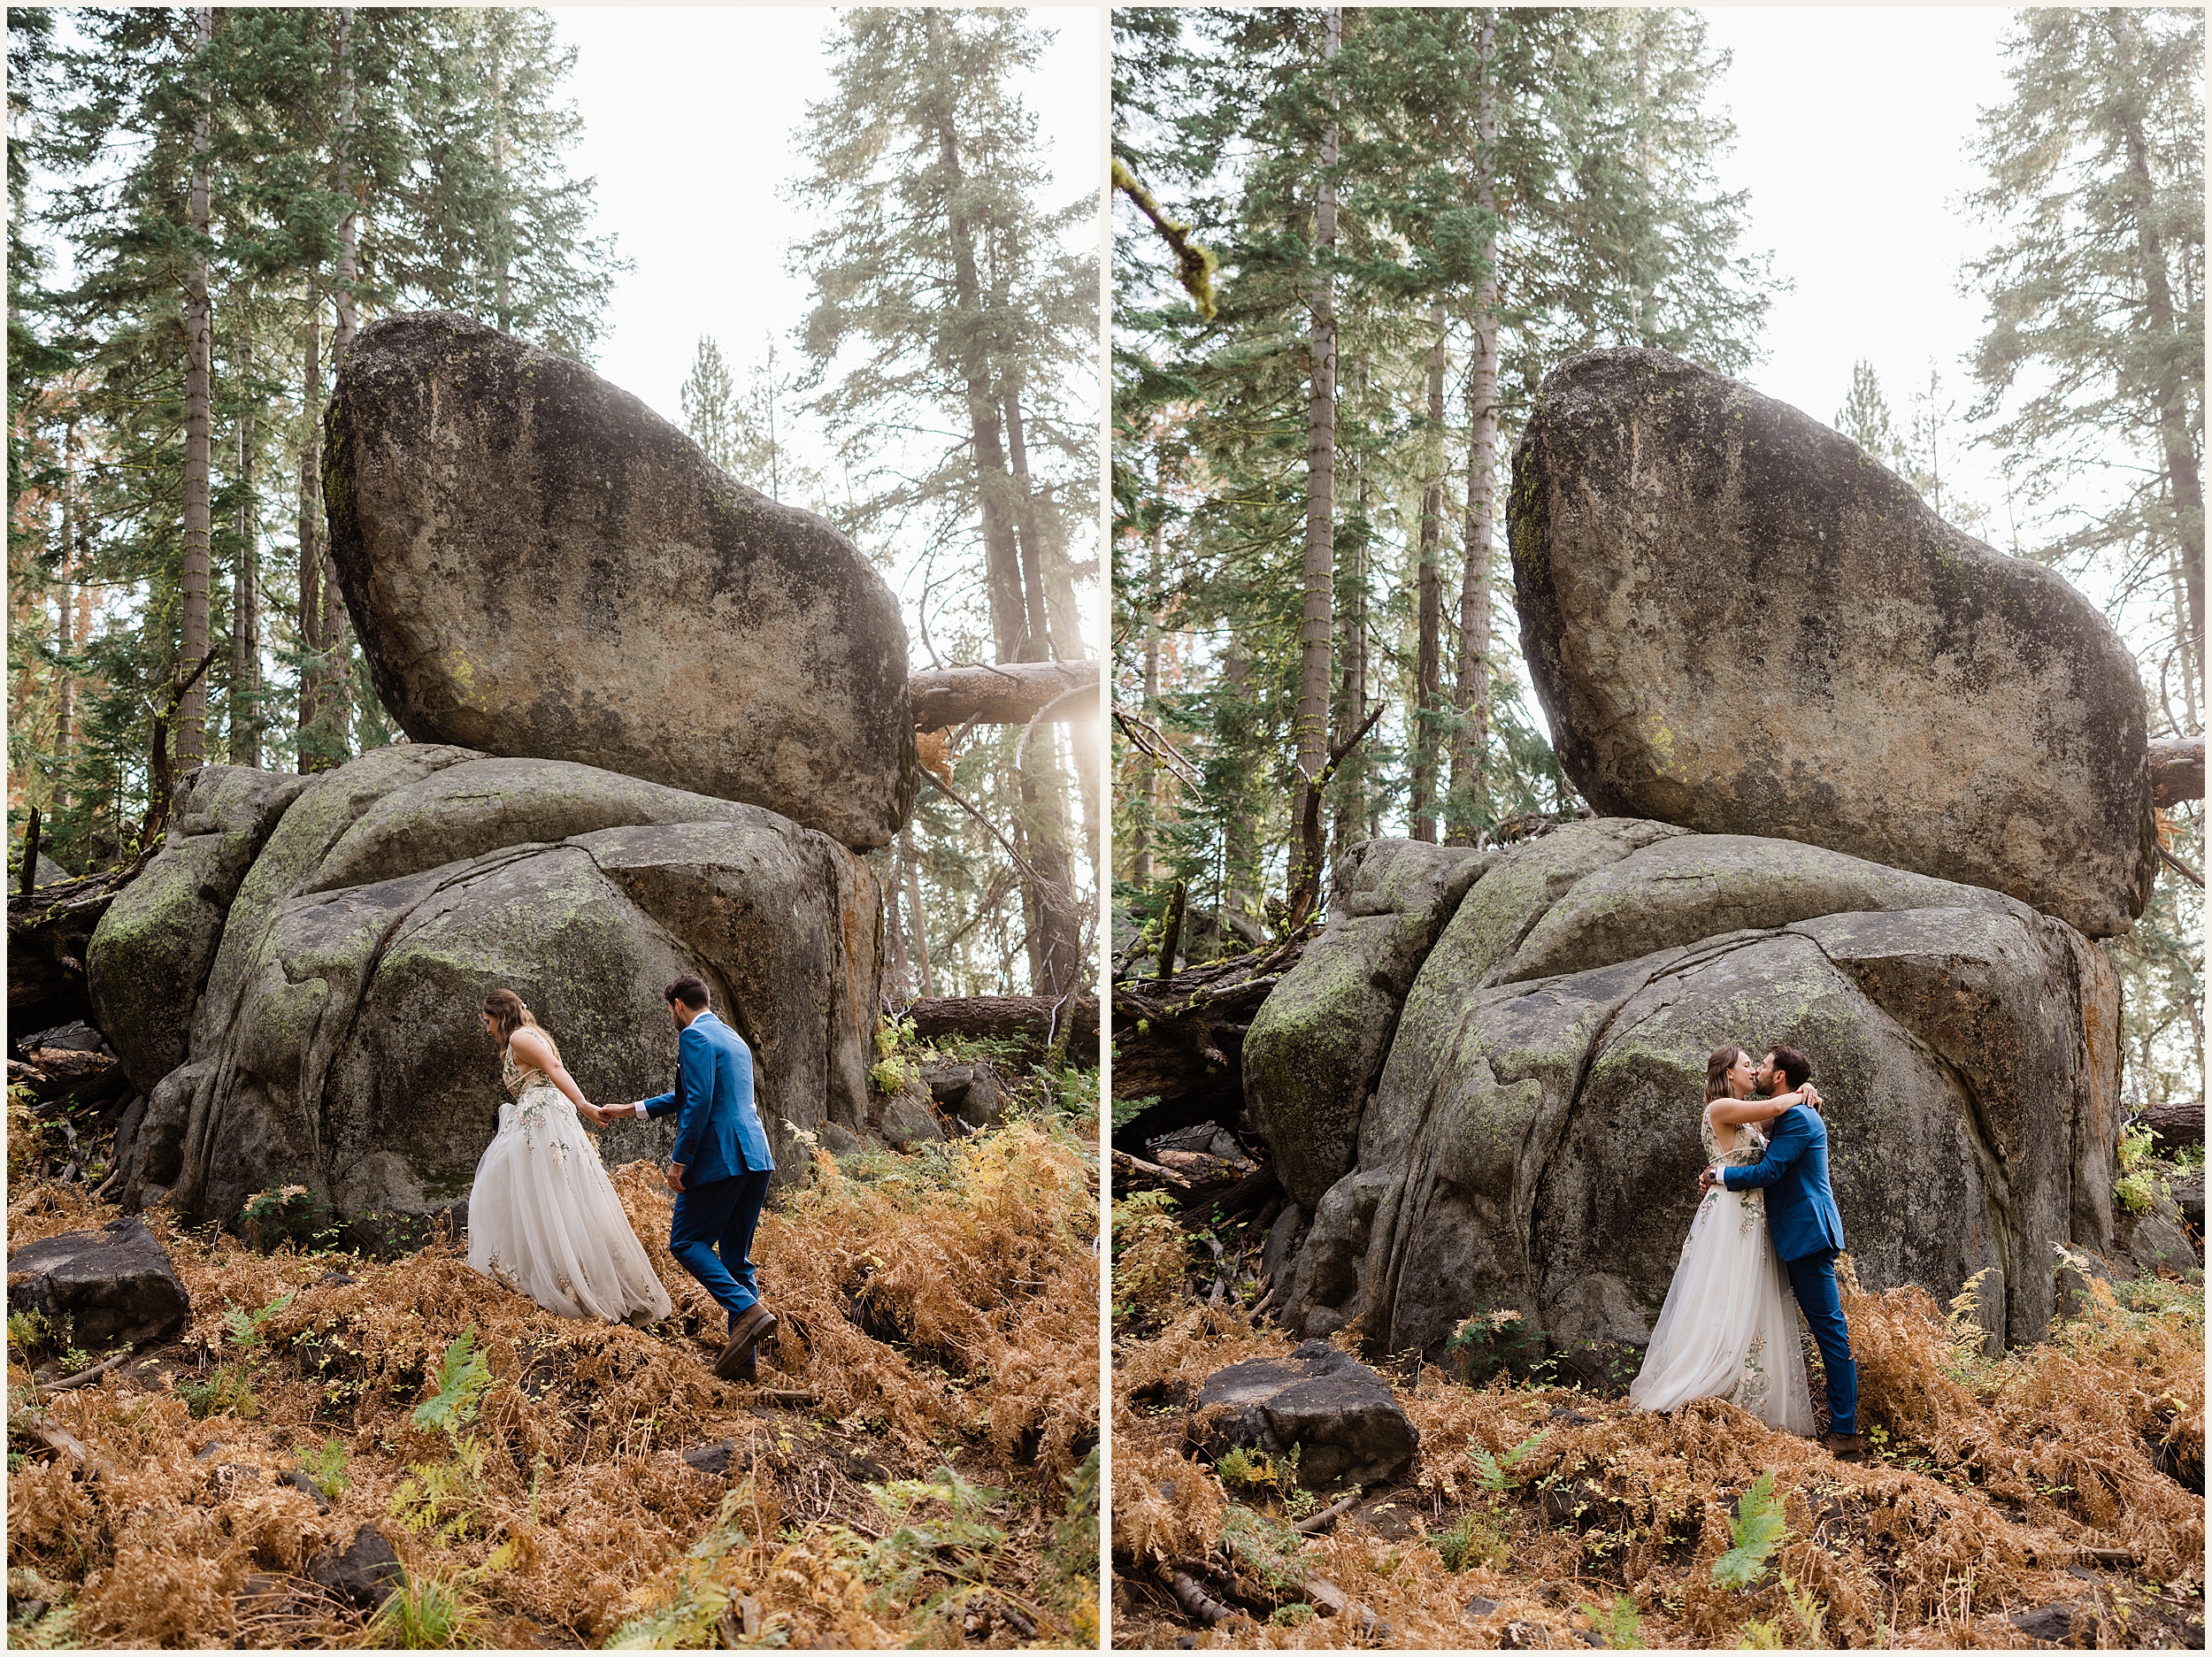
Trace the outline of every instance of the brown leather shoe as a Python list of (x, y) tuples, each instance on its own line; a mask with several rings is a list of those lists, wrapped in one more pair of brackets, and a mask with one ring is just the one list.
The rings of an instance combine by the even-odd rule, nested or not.
[(777, 1319), (762, 1300), (758, 1300), (732, 1320), (729, 1333), (729, 1345), (749, 1346), (772, 1336), (777, 1327)]
[(1837, 1460), (1854, 1461), (1860, 1459), (1863, 1450), (1863, 1435), (1855, 1433), (1847, 1435), (1831, 1431), (1823, 1435), (1822, 1443)]
[(732, 1342), (724, 1350), (716, 1362), (714, 1368), (718, 1377), (726, 1381), (754, 1385), (757, 1381), (755, 1344), (749, 1341), (744, 1343)]

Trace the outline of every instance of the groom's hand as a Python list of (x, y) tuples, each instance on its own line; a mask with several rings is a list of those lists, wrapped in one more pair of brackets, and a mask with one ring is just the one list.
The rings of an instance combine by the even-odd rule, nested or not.
[(1701, 1190), (1710, 1190), (1721, 1183), (1713, 1168), (1708, 1167), (1701, 1170), (1698, 1181)]
[(665, 1171), (664, 1176), (664, 1181), (672, 1191), (680, 1194), (684, 1191), (682, 1178), (683, 1170), (681, 1166), (672, 1163)]

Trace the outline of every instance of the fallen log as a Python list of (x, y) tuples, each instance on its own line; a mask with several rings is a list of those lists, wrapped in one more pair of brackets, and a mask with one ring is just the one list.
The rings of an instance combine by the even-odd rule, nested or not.
[(2200, 737), (2153, 740), (2147, 748), (2154, 805), (2164, 809), (2186, 801), (2202, 799), (2205, 794), (2205, 738)]
[(1233, 1125), (1242, 1111), (1241, 1043), (1254, 1011), (1299, 957), (1317, 927), (1310, 925), (1269, 947), (1187, 968), (1170, 978), (1123, 980), (1113, 987), (1114, 1098), (1125, 1103), (1151, 1098), (1157, 1102), (1115, 1136), (1128, 1149), (1167, 1129), (1211, 1118)]
[(2205, 1143), (2205, 1110), (2202, 1100), (2156, 1102), (2138, 1107), (2129, 1114), (2130, 1124), (2147, 1129), (2154, 1135), (2160, 1153), (2170, 1155), (2182, 1146)]
[(35, 1030), (90, 1016), (91, 1009), (84, 963), (91, 934), (119, 892), (150, 863), (154, 848), (151, 845), (133, 862), (67, 881), (42, 886), (11, 900), (7, 909), (9, 1021), (12, 1028)]
[(1071, 1062), (1094, 1069), (1099, 1057), (1099, 1016), (1097, 1001), (1088, 997), (979, 996), (955, 998), (923, 998), (914, 1002), (906, 1013), (922, 1039), (972, 1038), (1030, 1040), (1043, 1047), (1063, 1032), (1068, 1033), (1067, 1051)]
[(1096, 660), (953, 667), (912, 673), (908, 683), (916, 730), (938, 730), (965, 723), (1025, 724), (1044, 710), (1056, 722), (1095, 716), (1102, 667)]

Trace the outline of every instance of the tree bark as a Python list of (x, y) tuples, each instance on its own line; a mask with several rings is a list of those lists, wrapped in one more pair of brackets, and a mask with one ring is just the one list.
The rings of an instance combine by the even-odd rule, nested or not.
[[(229, 756), (231, 763), (258, 769), (260, 763), (258, 567), (257, 525), (254, 510), (253, 472), (253, 420), (249, 413), (239, 420), (237, 476), (239, 496), (236, 527), (238, 542), (232, 607), (233, 641), (229, 697)], [(242, 380), (250, 380), (250, 342), (242, 344), (239, 366)]]
[(909, 676), (910, 696), (917, 731), (944, 729), (962, 723), (1025, 724), (1041, 715), (1058, 722), (1096, 717), (1100, 665), (1095, 660), (1022, 664), (1007, 666), (966, 666), (926, 671)]
[(918, 1036), (926, 1039), (949, 1037), (1030, 1039), (1042, 1046), (1063, 1031), (1072, 1031), (1067, 1047), (1069, 1057), (1090, 1068), (1095, 1068), (1099, 1025), (1098, 1003), (1094, 997), (987, 996), (958, 998), (924, 998), (909, 1009)]
[(1039, 522), (1028, 473), (1018, 378), (1010, 378), (1004, 390), (1003, 407), (1017, 509), (1018, 548), (1025, 597), (1024, 613), (1026, 633), (1021, 659), (1030, 661), (1048, 660), (1054, 653), (1046, 605)]
[[(2172, 352), (2154, 387), (2157, 424), (2183, 554), (2183, 571), (2189, 608), (2192, 673), (2201, 673), (2205, 659), (2204, 510), (2200, 464), (2188, 429), (2186, 395), (2191, 379), (2201, 380), (2203, 359)], [(2152, 332), (2162, 345), (2177, 338), (2173, 300), (2160, 234), (2154, 222), (2153, 186), (2139, 94), (2124, 98), (2116, 118), (2126, 153), (2128, 175), (2137, 192), (2136, 222), (2142, 264), (2146, 315)], [(2106, 28), (2124, 58), (2132, 58), (2139, 25), (2124, 7), (2112, 7), (2106, 12)]]
[[(1164, 523), (1156, 523), (1149, 539), (1142, 710), (1148, 718), (1156, 717), (1162, 634), (1156, 609), (1164, 557)], [(1148, 753), (1139, 751), (1138, 763), (1141, 770), (1141, 813), (1132, 831), (1131, 878), (1140, 888), (1148, 888), (1152, 879), (1152, 844), (1160, 802), (1160, 763)]]
[[(1350, 568), (1342, 572), (1346, 600), (1342, 619), (1342, 658), (1332, 747), (1343, 748), (1367, 712), (1366, 612), (1368, 479), (1361, 449), (1356, 447), (1348, 456), (1356, 502), (1355, 541), (1349, 553)], [(1331, 835), (1332, 856), (1340, 856), (1349, 845), (1364, 837), (1366, 802), (1364, 752), (1354, 751), (1341, 771), (1340, 782), (1335, 790)], [(1367, 387), (1367, 364), (1363, 357), (1355, 362), (1356, 411), (1363, 402)]]
[[(926, 914), (922, 898), (918, 862), (913, 854), (910, 834), (902, 828), (900, 834), (900, 848), (904, 871), (906, 894), (911, 914), (911, 935), (915, 964), (918, 970), (919, 997), (926, 998), (934, 996), (926, 934)], [(895, 905), (897, 898), (895, 893), (892, 899)]]
[(1435, 335), (1427, 359), (1427, 411), (1434, 443), (1434, 474), (1424, 492), (1417, 576), (1417, 642), (1416, 687), (1410, 733), (1412, 753), (1409, 809), (1412, 840), (1433, 844), (1438, 834), (1434, 802), (1441, 702), (1440, 619), (1441, 608), (1440, 564), (1445, 464), (1443, 383), (1445, 365), (1445, 311), (1440, 302), (1432, 306), (1430, 318)]
[[(194, 244), (186, 269), (182, 311), (188, 346), (185, 395), (185, 451), (183, 472), (180, 663), (198, 662), (208, 648), (211, 526), (210, 485), (211, 429), (211, 325), (207, 248), (211, 216), (209, 162), (212, 87), (204, 71), (196, 82), (201, 105), (194, 116), (188, 210)], [(194, 684), (178, 711), (175, 738), (176, 763), (181, 775), (198, 770), (204, 758), (206, 697), (204, 680)], [(215, 28), (211, 6), (193, 10), (199, 55), (205, 58)]]
[(2205, 763), (2206, 739), (2198, 737), (2151, 740), (2148, 756), (2154, 804), (2162, 809), (2205, 796)]
[[(1467, 395), (1469, 461), (1455, 698), (1457, 722), (1452, 742), (1452, 775), (1446, 815), (1448, 843), (1471, 845), (1480, 825), (1488, 741), (1491, 612), (1490, 572), (1494, 525), (1494, 453), (1496, 440), (1497, 323), (1496, 238), (1489, 235), (1481, 249), (1485, 266), (1470, 317), (1473, 345)], [(1496, 134), (1495, 92), (1489, 69), (1497, 23), (1494, 11), (1485, 13), (1478, 39), (1481, 68), (1476, 147), (1469, 158), (1473, 203), (1488, 212), (1496, 207), (1492, 165)]]
[(320, 295), (311, 280), (308, 288), (309, 308), (304, 334), (302, 390), (305, 423), (299, 465), (297, 523), (299, 593), (298, 630), (302, 649), (297, 704), (297, 769), (301, 775), (327, 768), (327, 757), (321, 754), (320, 706), (322, 699), (325, 600), (322, 593), (324, 562), (322, 548), (319, 473), (321, 387), (320, 359)]
[[(1339, 160), (1340, 127), (1333, 119), (1322, 137), (1314, 249), (1317, 268), (1309, 298), (1311, 311), (1303, 610), (1302, 615), (1300, 694), (1294, 718), (1297, 781), (1293, 803), (1293, 824), (1314, 823), (1314, 832), (1299, 837), (1290, 860), (1287, 901), (1294, 909), (1306, 887), (1317, 886), (1323, 855), (1317, 817), (1306, 806), (1325, 763), (1329, 736), (1331, 647), (1333, 642), (1335, 375), (1337, 341), (1332, 274), (1327, 265), (1336, 241), (1338, 203), (1333, 171)], [(1342, 9), (1324, 7), (1324, 65), (1333, 62), (1340, 47)]]
[(62, 452), (61, 510), (61, 578), (57, 595), (57, 631), (60, 661), (57, 671), (56, 699), (57, 715), (53, 805), (58, 810), (66, 805), (65, 767), (74, 740), (75, 681), (68, 661), (76, 649), (73, 623), (77, 521), (74, 503), (77, 491), (75, 450), (77, 419), (73, 414), (65, 424)]

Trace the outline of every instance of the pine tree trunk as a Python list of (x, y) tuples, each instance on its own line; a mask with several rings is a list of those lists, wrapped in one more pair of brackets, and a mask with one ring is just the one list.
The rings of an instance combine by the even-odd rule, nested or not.
[(73, 626), (75, 598), (73, 589), (77, 570), (77, 541), (75, 441), (77, 422), (73, 416), (65, 424), (62, 452), (60, 580), (57, 602), (58, 641), (62, 660), (56, 675), (56, 726), (53, 808), (58, 811), (66, 805), (65, 767), (74, 741), (75, 680), (66, 659), (73, 655), (78, 643)]
[[(2188, 604), (2192, 672), (2204, 662), (2205, 624), (2203, 495), (2200, 464), (2189, 433), (2186, 398), (2189, 377), (2202, 374), (2202, 360), (2172, 353), (2154, 387), (2156, 419), (2182, 550), (2182, 568)], [(2154, 190), (2149, 170), (2139, 93), (2123, 99), (2115, 119), (2127, 156), (2127, 174), (2136, 191), (2135, 212), (2147, 317), (2154, 338), (2161, 347), (2177, 337), (2176, 318), (2162, 238), (2154, 218)], [(2131, 69), (2139, 27), (2124, 7), (2106, 11), (2107, 31)]]
[(357, 207), (352, 152), (357, 127), (355, 72), (351, 46), (356, 9), (350, 6), (339, 7), (336, 41), (339, 97), (335, 130), (335, 172), (337, 190), (349, 203), (340, 224), (336, 270), (333, 297), (335, 317), (331, 361), (334, 376), (343, 370), (356, 331), (356, 284), (357, 280)]
[[(1446, 813), (1448, 842), (1471, 844), (1486, 806), (1484, 769), (1487, 756), (1490, 702), (1491, 566), (1494, 507), (1494, 469), (1497, 422), (1497, 322), (1496, 238), (1489, 235), (1481, 249), (1486, 269), (1478, 288), (1471, 320), (1473, 345), (1466, 401), (1469, 428), (1469, 457), (1455, 697), (1456, 725), (1452, 740), (1452, 774)], [(1489, 71), (1496, 24), (1494, 11), (1485, 15), (1478, 42), (1483, 77), (1479, 93), (1477, 146), (1469, 159), (1474, 203), (1487, 211), (1496, 207), (1492, 165), (1496, 133), (1495, 94)]]
[(1005, 387), (1003, 407), (1016, 504), (1019, 561), (1023, 579), (1025, 635), (1022, 660), (1046, 660), (1051, 657), (1050, 632), (1047, 618), (1039, 525), (1026, 464), (1025, 445), (1020, 411), (1018, 380), (1010, 380)]
[[(1343, 572), (1346, 601), (1342, 620), (1342, 660), (1333, 746), (1346, 754), (1338, 773), (1332, 827), (1332, 856), (1338, 857), (1363, 835), (1365, 813), (1364, 756), (1353, 744), (1353, 738), (1367, 711), (1366, 612), (1368, 479), (1360, 450), (1356, 447), (1349, 456), (1356, 509), (1357, 539), (1350, 552), (1350, 568)], [(1363, 357), (1356, 365), (1356, 400), (1364, 401), (1367, 365)]]
[[(258, 768), (260, 763), (259, 709), (259, 618), (257, 525), (253, 512), (253, 422), (250, 415), (241, 418), (238, 429), (237, 562), (234, 572), (233, 641), (229, 699), (229, 755), (232, 764)], [(249, 347), (241, 349), (240, 371), (242, 380), (251, 380)]]
[[(1156, 610), (1164, 556), (1164, 525), (1156, 523), (1149, 540), (1142, 709), (1145, 717), (1156, 719), (1158, 702), (1161, 633)], [(1160, 763), (1148, 753), (1140, 751), (1141, 812), (1131, 833), (1131, 879), (1141, 888), (1148, 888), (1152, 879), (1152, 844), (1160, 802)]]
[[(1024, 660), (1026, 613), (1019, 556), (1008, 509), (1010, 493), (998, 409), (991, 390), (992, 376), (980, 327), (981, 290), (969, 215), (949, 203), (956, 200), (963, 175), (952, 113), (941, 89), (933, 89), (932, 118), (939, 137), (941, 165), (946, 176), (948, 230), (953, 254), (956, 309), (963, 326), (962, 366), (970, 412), (986, 553), (987, 583), (997, 660), (1002, 664)], [(933, 8), (923, 13), (933, 57), (943, 52), (942, 19)]]
[[(901, 855), (903, 862), (907, 896), (910, 906), (914, 958), (918, 974), (919, 993), (924, 998), (933, 996), (933, 991), (924, 907), (918, 865), (908, 831), (902, 829), (900, 838)], [(892, 901), (897, 901), (895, 892)]]
[(320, 359), (319, 294), (311, 281), (304, 340), (302, 394), (305, 419), (298, 475), (298, 516), (297, 520), (299, 598), (297, 625), (302, 649), (297, 709), (297, 769), (302, 775), (326, 768), (326, 761), (319, 755), (324, 602), (319, 472), (321, 383)]
[[(1340, 127), (1333, 120), (1325, 131), (1321, 150), (1314, 247), (1318, 268), (1311, 291), (1310, 365), (1308, 410), (1307, 520), (1303, 564), (1304, 598), (1302, 618), (1300, 693), (1294, 722), (1297, 778), (1293, 803), (1294, 846), (1289, 865), (1288, 901), (1294, 925), (1310, 909), (1318, 893), (1322, 859), (1318, 815), (1309, 812), (1308, 801), (1325, 764), (1329, 730), (1331, 648), (1333, 643), (1335, 375), (1337, 341), (1332, 276), (1325, 263), (1333, 249), (1337, 227), (1336, 187), (1332, 173), (1339, 157)], [(1324, 8), (1325, 64), (1336, 58), (1341, 39), (1341, 7)], [(1303, 828), (1311, 817), (1312, 832)]]
[(1432, 844), (1437, 839), (1437, 823), (1433, 809), (1438, 755), (1438, 723), (1441, 710), (1440, 587), (1440, 564), (1445, 465), (1444, 429), (1445, 311), (1440, 303), (1432, 305), (1431, 324), (1436, 334), (1428, 357), (1427, 410), (1435, 448), (1432, 464), (1437, 469), (1424, 492), (1417, 576), (1417, 641), (1416, 688), (1411, 725), (1412, 764), (1409, 809), (1412, 840)]
[[(182, 516), (181, 618), (179, 672), (188, 675), (209, 649), (209, 592), (211, 575), (211, 321), (206, 240), (210, 227), (210, 181), (208, 156), (211, 123), (208, 103), (213, 89), (204, 73), (197, 88), (204, 102), (194, 120), (188, 211), (195, 243), (187, 268), (182, 310), (188, 345)], [(176, 716), (175, 750), (178, 775), (188, 776), (202, 765), (205, 749), (206, 693), (204, 678), (188, 691)], [(214, 30), (212, 7), (194, 8), (195, 25), (201, 54), (205, 55)]]
[[(1250, 788), (1239, 787), (1223, 824), (1224, 867), (1223, 893), (1224, 907), (1241, 912), (1252, 907), (1253, 888), (1241, 884), (1246, 876), (1256, 876), (1260, 861), (1257, 828), (1252, 817)], [(1240, 702), (1248, 702), (1250, 695), (1250, 664), (1240, 637), (1232, 630), (1223, 657), (1223, 680), (1230, 695)]]

